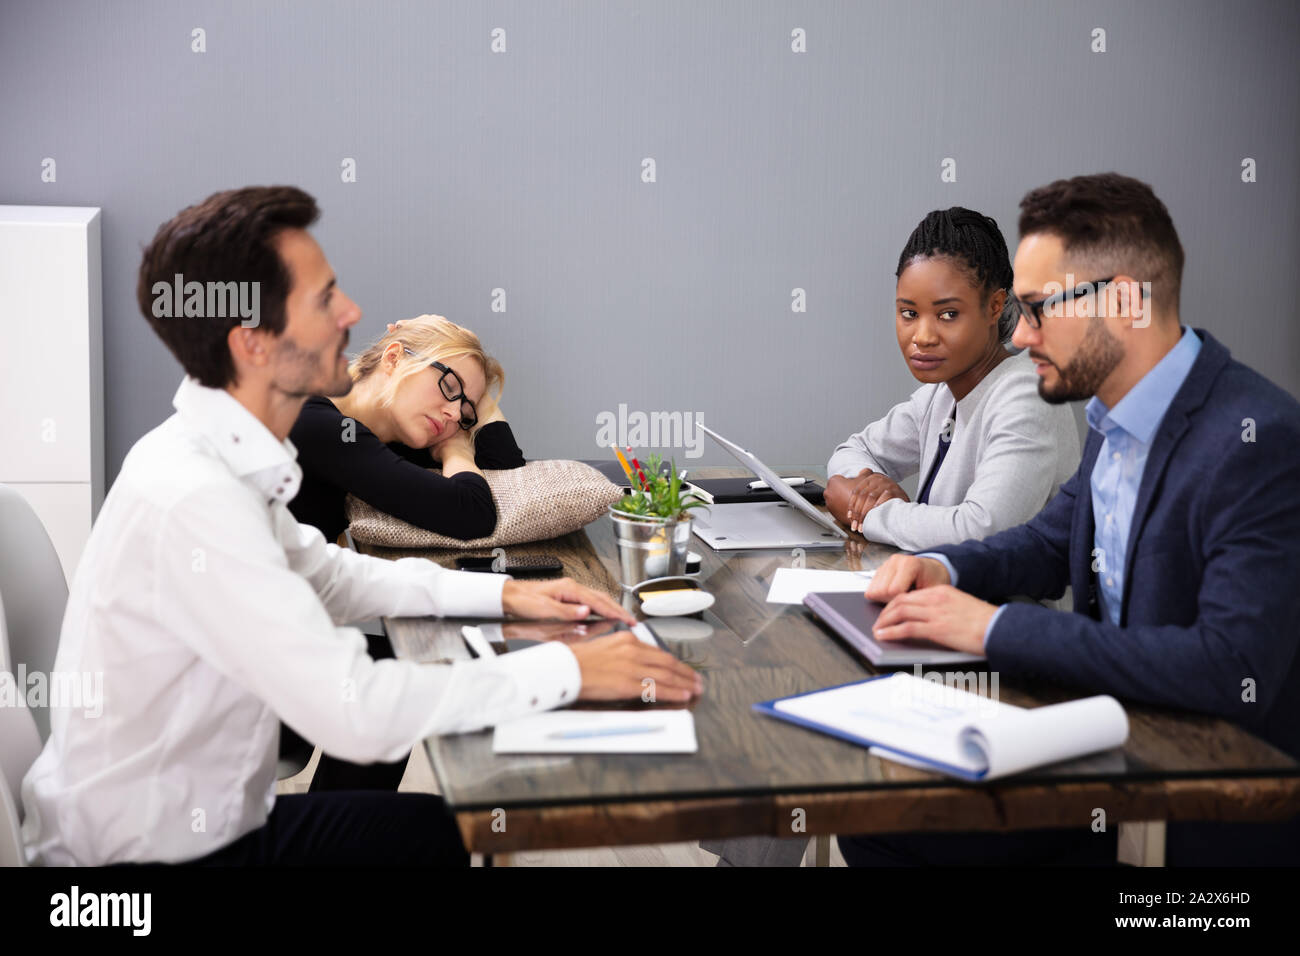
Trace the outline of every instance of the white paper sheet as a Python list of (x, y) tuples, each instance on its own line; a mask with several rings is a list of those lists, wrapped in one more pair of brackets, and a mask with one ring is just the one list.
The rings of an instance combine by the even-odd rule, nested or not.
[(1015, 709), (1003, 719), (994, 722), (978, 717), (972, 726), (963, 731), (961, 747), (965, 750), (977, 750), (983, 753), (988, 763), (986, 778), (1004, 777), (1033, 767), (1045, 765), (1122, 745), (1128, 736), (1128, 721), (1122, 706), (1113, 697), (1102, 695), (1030, 709)]
[[(577, 754), (606, 753), (648, 754), (663, 753), (695, 753), (698, 749), (692, 712), (684, 709), (626, 711), (563, 710), (537, 714), (500, 724), (494, 729), (493, 750), (495, 754), (555, 753)], [(564, 737), (560, 735), (594, 733), (598, 736)], [(654, 732), (623, 733), (647, 728), (655, 728)]]
[(791, 604), (802, 604), (806, 594), (812, 592), (841, 592), (864, 591), (875, 571), (852, 571), (828, 569), (794, 568), (777, 568), (766, 599), (768, 603)]

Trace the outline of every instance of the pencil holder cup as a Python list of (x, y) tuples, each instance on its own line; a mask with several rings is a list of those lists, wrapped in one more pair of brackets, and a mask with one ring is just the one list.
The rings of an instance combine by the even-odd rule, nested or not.
[(649, 579), (685, 573), (691, 529), (691, 517), (672, 519), (633, 516), (611, 509), (610, 517), (613, 524), (618, 555), (620, 585), (627, 590)]

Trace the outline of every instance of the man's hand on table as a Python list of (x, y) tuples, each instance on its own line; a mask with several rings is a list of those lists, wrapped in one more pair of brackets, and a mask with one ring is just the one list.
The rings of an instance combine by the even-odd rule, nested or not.
[[(645, 679), (653, 680), (654, 700), (668, 702), (687, 702), (702, 692), (702, 679), (695, 671), (664, 650), (645, 644), (628, 630), (569, 646), (579, 664), (582, 683), (579, 699), (592, 700), (638, 699), (646, 692)], [(606, 595), (566, 578), (554, 580), (526, 582), (511, 579), (505, 582), (502, 593), (502, 605), (505, 612), (522, 618), (584, 620), (594, 612), (606, 618), (632, 625), (636, 623), (635, 617)]]
[(647, 689), (646, 679), (653, 681), (653, 699), (660, 702), (686, 703), (702, 692), (703, 684), (699, 674), (668, 652), (645, 644), (629, 631), (623, 632), (568, 646), (578, 660), (582, 675), (581, 700), (610, 700), (642, 698)]
[(603, 617), (632, 625), (637, 622), (634, 616), (608, 596), (565, 577), (540, 581), (522, 581), (510, 579), (505, 582), (502, 592), (503, 610), (508, 614), (527, 619), (549, 619), (582, 620), (588, 618), (593, 612)]
[(876, 571), (865, 592), (867, 598), (880, 602), (887, 602), (899, 595), (912, 590), (952, 584), (944, 564), (933, 558), (924, 558), (909, 554), (896, 554), (889, 557)]
[(893, 555), (877, 570), (865, 593), (865, 598), (886, 603), (873, 628), (873, 635), (880, 640), (923, 639), (967, 653), (984, 654), (984, 634), (997, 607), (972, 596), (952, 586), (947, 570), (939, 560), (908, 555)]

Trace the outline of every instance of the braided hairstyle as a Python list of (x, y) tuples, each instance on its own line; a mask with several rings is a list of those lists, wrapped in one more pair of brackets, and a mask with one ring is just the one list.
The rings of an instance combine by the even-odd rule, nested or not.
[(982, 292), (981, 299), (987, 303), (987, 296), (998, 290), (1006, 290), (1007, 300), (998, 322), (999, 341), (1005, 344), (1009, 341), (1019, 319), (1018, 308), (1012, 291), (1013, 273), (1006, 243), (995, 220), (967, 208), (955, 206), (948, 209), (931, 211), (913, 231), (900, 255), (896, 278), (916, 259), (943, 257), (952, 259), (972, 273)]

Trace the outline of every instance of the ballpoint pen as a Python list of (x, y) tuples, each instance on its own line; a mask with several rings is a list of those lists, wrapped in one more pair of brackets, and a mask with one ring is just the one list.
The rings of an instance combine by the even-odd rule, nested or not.
[[(808, 479), (801, 477), (792, 477), (790, 478), (782, 478), (782, 481), (788, 486), (795, 487), (800, 486), (808, 482)], [(748, 488), (752, 490), (766, 489), (770, 487), (767, 482), (760, 479), (748, 483)]]
[(638, 476), (639, 476), (642, 488), (646, 487), (647, 483), (644, 472), (637, 458), (632, 454), (632, 450), (629, 445), (627, 449), (629, 455), (632, 455), (631, 460)]
[(547, 735), (547, 739), (579, 739), (623, 735), (645, 734), (661, 732), (666, 728), (662, 725), (644, 725), (632, 727), (614, 727), (580, 730), (558, 731), (552, 732)]

